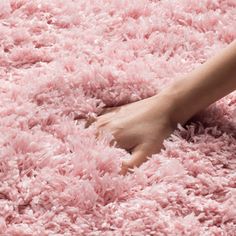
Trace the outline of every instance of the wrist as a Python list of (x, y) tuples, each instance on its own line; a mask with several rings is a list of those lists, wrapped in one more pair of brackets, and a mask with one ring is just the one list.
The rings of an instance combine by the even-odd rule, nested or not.
[(169, 118), (172, 125), (172, 126), (176, 128), (178, 123), (182, 124), (183, 125), (193, 116), (195, 112), (194, 102), (191, 92), (189, 84), (184, 81), (175, 81), (175, 82), (155, 96), (156, 96), (157, 100), (165, 101), (166, 109)]

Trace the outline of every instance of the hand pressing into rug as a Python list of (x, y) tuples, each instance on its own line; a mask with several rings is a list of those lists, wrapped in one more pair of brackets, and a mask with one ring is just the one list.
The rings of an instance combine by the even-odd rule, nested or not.
[(171, 122), (170, 111), (170, 105), (164, 96), (155, 96), (119, 107), (109, 108), (105, 109), (97, 119), (95, 124), (98, 129), (98, 136), (100, 130), (106, 130), (111, 132), (115, 138), (116, 146), (125, 149), (131, 153), (132, 153), (132, 158), (127, 161), (123, 161), (122, 168), (120, 174), (126, 174), (128, 170), (133, 168), (135, 166), (140, 166), (143, 162), (147, 160), (147, 157), (154, 153), (158, 153), (161, 149), (163, 141), (166, 138), (173, 132), (174, 126)]
[(217, 100), (225, 96), (236, 89), (236, 41), (234, 41), (217, 55), (206, 62), (198, 68), (190, 73), (177, 80), (158, 94), (152, 97), (118, 107), (109, 108), (105, 108), (103, 112), (94, 120), (87, 123), (87, 127), (95, 121), (98, 132), (105, 130), (111, 132), (115, 138), (116, 146), (128, 150), (132, 155), (131, 159), (127, 161), (123, 161), (122, 167), (120, 174), (124, 175), (135, 167), (139, 167), (142, 163), (146, 161), (149, 156), (160, 151), (162, 147), (164, 139), (168, 137), (174, 130), (178, 123), (185, 124), (191, 117)]

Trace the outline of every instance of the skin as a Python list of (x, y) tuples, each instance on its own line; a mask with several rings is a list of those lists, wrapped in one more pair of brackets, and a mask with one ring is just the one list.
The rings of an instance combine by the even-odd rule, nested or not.
[(235, 40), (215, 56), (207, 61), (195, 70), (191, 72), (183, 77), (176, 80), (166, 88), (158, 94), (148, 98), (132, 103), (117, 107), (105, 108), (101, 114), (94, 120), (87, 121), (86, 128), (93, 123), (97, 129), (97, 137), (101, 131), (105, 130), (112, 133), (115, 139), (114, 141), (116, 146), (128, 150), (132, 155), (129, 161), (123, 161), (120, 174), (124, 175), (131, 171), (135, 166), (138, 167), (148, 159), (151, 155), (159, 152), (163, 146), (163, 142), (176, 128), (178, 123), (183, 125), (194, 115), (214, 102), (232, 92), (236, 89), (236, 40)]

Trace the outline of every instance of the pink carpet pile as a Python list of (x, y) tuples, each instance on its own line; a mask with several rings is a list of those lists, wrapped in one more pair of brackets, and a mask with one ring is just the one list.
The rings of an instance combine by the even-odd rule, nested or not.
[(171, 81), (195, 68), (226, 46), (236, 38), (236, 0), (230, 0), (163, 0), (159, 1), (135, 0), (0, 0), (0, 219), (0, 235), (7, 236), (23, 235), (27, 236), (36, 235), (121, 236), (172, 235), (231, 236), (236, 235), (236, 127), (235, 122), (236, 92), (229, 94), (197, 115), (183, 127), (179, 125), (177, 130), (164, 142), (164, 147), (159, 154), (155, 154), (132, 174), (125, 176), (119, 175), (122, 160), (132, 157), (126, 150), (109, 145), (113, 135), (105, 133), (97, 139), (95, 126), (85, 127), (85, 117), (98, 115), (105, 106), (117, 106), (143, 99), (157, 94)]

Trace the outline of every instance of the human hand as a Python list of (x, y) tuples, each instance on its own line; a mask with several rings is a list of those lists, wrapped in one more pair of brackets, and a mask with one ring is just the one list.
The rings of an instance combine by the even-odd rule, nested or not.
[(96, 119), (88, 121), (86, 125), (86, 128), (94, 123), (97, 129), (97, 137), (101, 131), (105, 130), (112, 133), (115, 138), (115, 142), (117, 147), (125, 149), (133, 155), (130, 160), (123, 161), (120, 174), (124, 175), (128, 172), (132, 172), (133, 167), (139, 167), (142, 163), (146, 161), (148, 157), (155, 153), (157, 153), (161, 150), (164, 139), (168, 137), (173, 132), (174, 128), (170, 118), (170, 102), (163, 97), (155, 95), (155, 96), (132, 103), (117, 107), (105, 108), (101, 114)]

